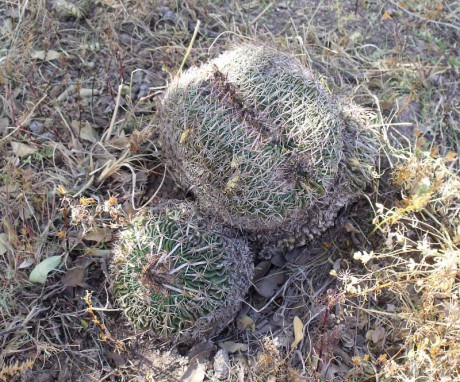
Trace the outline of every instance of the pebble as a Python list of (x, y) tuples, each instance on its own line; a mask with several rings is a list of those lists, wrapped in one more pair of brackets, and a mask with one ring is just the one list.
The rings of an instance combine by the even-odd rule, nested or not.
[(29, 130), (33, 133), (38, 135), (42, 133), (43, 131), (43, 124), (40, 122), (36, 120), (31, 121), (31, 122), (29, 126)]
[(214, 358), (214, 366), (213, 364), (214, 369), (215, 377), (220, 380), (228, 380), (230, 376), (230, 361), (229, 357), (228, 352), (223, 349), (220, 349), (216, 354)]

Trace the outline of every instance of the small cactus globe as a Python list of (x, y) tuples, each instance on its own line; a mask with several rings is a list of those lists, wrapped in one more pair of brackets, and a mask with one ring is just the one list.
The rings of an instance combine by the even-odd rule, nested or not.
[(167, 162), (178, 183), (192, 191), (196, 197), (199, 207), (204, 213), (230, 225), (261, 237), (277, 240), (282, 237), (303, 235), (312, 238), (333, 224), (337, 211), (356, 196), (356, 192), (367, 182), (376, 154), (376, 145), (363, 130), (362, 124), (351, 115), (345, 116), (343, 108), (314, 74), (291, 56), (263, 46), (244, 45), (229, 51), (201, 67), (192, 68), (171, 82), (162, 101), (161, 130)]
[(253, 270), (252, 260), (245, 241), (224, 234), (216, 228), (210, 229), (187, 203), (158, 207), (136, 218), (130, 227), (121, 232), (111, 268), (113, 283), (114, 296), (130, 321), (142, 329), (150, 329), (159, 335), (180, 338), (192, 338), (216, 333), (224, 328), (234, 317), (251, 282)]

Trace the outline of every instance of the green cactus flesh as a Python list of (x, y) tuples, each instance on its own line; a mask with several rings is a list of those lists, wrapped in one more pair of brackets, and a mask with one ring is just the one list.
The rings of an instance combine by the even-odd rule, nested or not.
[(344, 147), (344, 131), (346, 124), (342, 121), (337, 102), (311, 72), (290, 56), (265, 47), (243, 46), (225, 53), (209, 63), (189, 70), (171, 82), (163, 100), (161, 131), (164, 143), (164, 151), (171, 169), (179, 184), (191, 189), (203, 211), (233, 226), (255, 233), (271, 232), (281, 227), (286, 233), (294, 226), (322, 223), (323, 217), (312, 218), (312, 212), (334, 217), (337, 210), (352, 198), (354, 179), (345, 179), (343, 169), (347, 153)]
[(122, 232), (111, 267), (113, 282), (114, 296), (130, 321), (140, 328), (149, 329), (164, 336), (196, 336), (217, 332), (233, 318), (250, 284), (253, 267), (248, 249), (244, 241), (226, 236), (216, 229), (209, 229), (187, 203), (153, 209), (147, 214), (136, 218), (131, 226)]

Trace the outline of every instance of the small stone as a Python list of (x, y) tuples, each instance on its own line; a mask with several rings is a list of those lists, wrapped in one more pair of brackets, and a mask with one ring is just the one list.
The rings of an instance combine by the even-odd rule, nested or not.
[(214, 369), (215, 377), (220, 380), (228, 380), (230, 376), (230, 361), (228, 353), (224, 349), (220, 349), (216, 354), (214, 358)]
[(133, 74), (132, 81), (135, 85), (136, 84), (140, 85), (142, 82), (144, 75), (143, 71), (139, 70)]
[(42, 123), (37, 121), (38, 120), (32, 120), (29, 126), (29, 130), (33, 133), (38, 135), (42, 133), (43, 131), (43, 125)]

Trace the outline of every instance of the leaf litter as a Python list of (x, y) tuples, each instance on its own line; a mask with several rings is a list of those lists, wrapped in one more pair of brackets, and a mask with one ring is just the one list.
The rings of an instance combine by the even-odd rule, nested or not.
[[(141, 154), (147, 145), (142, 134), (156, 110), (159, 96), (170, 76), (179, 66), (197, 20), (201, 21), (200, 33), (187, 65), (198, 64), (237, 41), (225, 33), (216, 44), (213, 37), (222, 32), (240, 33), (245, 28), (246, 34), (293, 51), (300, 59), (330, 79), (330, 85), (346, 88), (359, 103), (381, 108), (383, 116), (391, 118), (399, 94), (407, 94), (408, 106), (415, 99), (420, 106), (388, 129), (393, 137), (402, 134), (442, 159), (456, 172), (459, 160), (458, 117), (455, 113), (455, 53), (444, 46), (453, 43), (449, 3), (440, 10), (424, 1), (417, 6), (390, 1), (384, 11), (391, 17), (382, 17), (382, 10), (375, 4), (325, 2), (304, 8), (285, 3), (267, 8), (254, 2), (228, 5), (209, 4), (207, 10), (197, 5), (131, 4), (126, 8), (113, 2), (99, 2), (90, 7), (86, 2), (56, 1), (51, 4), (0, 4), (0, 71), (0, 78), (8, 79), (0, 101), (0, 215), (3, 221), (0, 236), (0, 266), (5, 306), (0, 327), (6, 347), (0, 362), (0, 370), (16, 370), (11, 378), (37, 379), (40, 370), (53, 370), (64, 364), (76, 365), (70, 375), (89, 374), (94, 380), (151, 375), (156, 380), (180, 380), (187, 367), (174, 346), (145, 334), (129, 331), (107, 294), (107, 270), (111, 243), (116, 237), (116, 230), (125, 226), (140, 205), (182, 193), (167, 183), (157, 192), (163, 173), (156, 149), (149, 157)], [(411, 332), (396, 319), (397, 304), (377, 321), (372, 309), (349, 317), (355, 305), (343, 307), (349, 296), (325, 294), (336, 285), (329, 276), (331, 260), (342, 283), (346, 284), (347, 271), (383, 269), (377, 252), (366, 263), (353, 259), (353, 253), (370, 254), (373, 248), (360, 240), (367, 223), (355, 208), (353, 223), (342, 221), (343, 231), (338, 230), (310, 248), (288, 253), (274, 262), (263, 260), (240, 320), (213, 343), (230, 343), (231, 378), (251, 380), (305, 380), (306, 376), (338, 380), (370, 378), (377, 372), (404, 371), (392, 356)], [(366, 296), (375, 310), (392, 302), (385, 289), (379, 297)], [(128, 346), (122, 351), (110, 337), (103, 337), (96, 319)], [(95, 290), (89, 301), (95, 309), (91, 316), (81, 303), (85, 288)], [(450, 348), (440, 336), (433, 338), (433, 353)], [(26, 276), (36, 271), (40, 285), (28, 285)], [(202, 380), (213, 371), (200, 366), (195, 377)], [(31, 32), (29, 26), (41, 19), (45, 28)], [(454, 313), (443, 297), (436, 297), (437, 304)], [(408, 38), (402, 51), (395, 30)], [(338, 362), (341, 346), (343, 359), (353, 357), (353, 365)], [(389, 357), (381, 357), (380, 345), (387, 347)], [(40, 130), (27, 123), (33, 119), (41, 122)], [(362, 288), (372, 288), (372, 278), (362, 282)], [(19, 321), (20, 331), (4, 331)], [(70, 288), (60, 295), (56, 282)], [(93, 198), (96, 202), (84, 205), (79, 198)], [(80, 350), (76, 351), (68, 339), (75, 338)], [(117, 106), (118, 89), (122, 83), (130, 85), (122, 88)], [(414, 65), (411, 58), (420, 56), (421, 64)], [(26, 360), (38, 354), (33, 367)], [(312, 342), (300, 337), (300, 327)], [(439, 124), (429, 119), (430, 115), (438, 115)], [(86, 352), (96, 355), (90, 359), (81, 356)], [(79, 260), (88, 257), (90, 262), (80, 265)], [(443, 313), (433, 311), (427, 319)], [(414, 133), (414, 126), (420, 126), (421, 133)], [(106, 203), (115, 194), (116, 203)], [(42, 260), (30, 271), (37, 258)], [(26, 340), (25, 332), (35, 341)]]

